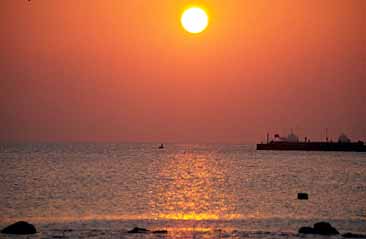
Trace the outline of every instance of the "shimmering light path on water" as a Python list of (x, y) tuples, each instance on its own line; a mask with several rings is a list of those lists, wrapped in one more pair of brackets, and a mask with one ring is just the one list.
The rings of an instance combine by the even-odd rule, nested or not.
[[(320, 220), (332, 220), (338, 227), (358, 231), (365, 226), (366, 212), (365, 208), (366, 188), (366, 153), (284, 152), (256, 152), (252, 146), (238, 145), (167, 145), (164, 150), (157, 149), (158, 144), (11, 144), (0, 146), (0, 225), (19, 220), (28, 220), (48, 228), (58, 228), (49, 223), (80, 228), (79, 222), (99, 228), (106, 228), (111, 232), (138, 225), (145, 225), (154, 228), (167, 228), (181, 232), (187, 231), (205, 232), (225, 228), (229, 230), (264, 230), (295, 232), (299, 225)], [(309, 192), (310, 201), (299, 201), (295, 199), (298, 192)]]

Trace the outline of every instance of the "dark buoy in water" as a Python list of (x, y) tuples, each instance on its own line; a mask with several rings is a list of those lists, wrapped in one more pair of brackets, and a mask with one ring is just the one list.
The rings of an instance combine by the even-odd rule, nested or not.
[(159, 149), (164, 149), (164, 144), (161, 144), (159, 147)]
[(309, 195), (306, 193), (298, 193), (297, 197), (299, 201), (300, 200), (308, 200), (309, 199)]

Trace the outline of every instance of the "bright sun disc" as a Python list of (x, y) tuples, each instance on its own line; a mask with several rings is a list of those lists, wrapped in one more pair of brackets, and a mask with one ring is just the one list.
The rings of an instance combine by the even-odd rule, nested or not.
[(208, 16), (204, 10), (198, 7), (191, 7), (183, 12), (181, 19), (181, 23), (185, 30), (191, 33), (196, 34), (201, 32), (205, 30), (208, 24)]

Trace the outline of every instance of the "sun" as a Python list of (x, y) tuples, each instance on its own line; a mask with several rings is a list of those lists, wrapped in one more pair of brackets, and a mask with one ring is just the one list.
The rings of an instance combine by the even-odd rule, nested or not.
[(209, 19), (207, 13), (202, 8), (198, 7), (190, 7), (184, 11), (181, 17), (181, 23), (184, 29), (190, 33), (195, 34), (197, 34), (202, 32), (207, 28), (209, 21)]

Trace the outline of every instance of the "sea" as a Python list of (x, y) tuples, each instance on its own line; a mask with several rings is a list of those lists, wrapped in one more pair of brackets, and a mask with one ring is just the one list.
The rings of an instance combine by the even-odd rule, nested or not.
[[(29, 236), (11, 236), (0, 233), (0, 238), (35, 238), (39, 239), (64, 238), (220, 238), (286, 239), (291, 238), (325, 238), (320, 236), (298, 234), (298, 229), (303, 226), (312, 226), (315, 222), (325, 221), (331, 223), (341, 234), (348, 232), (366, 234), (366, 153), (338, 152), (307, 152), (255, 151), (255, 145), (198, 144), (166, 144), (164, 149), (158, 149), (160, 144), (54, 143), (27, 144), (3, 143), (0, 147), (0, 228), (21, 220), (34, 224), (39, 233)], [(168, 230), (163, 234), (156, 233), (136, 234), (128, 233), (134, 226), (151, 230)], [(296, 195), (300, 192), (308, 193), (309, 200), (298, 200)], [(339, 235), (330, 238), (343, 238)]]

